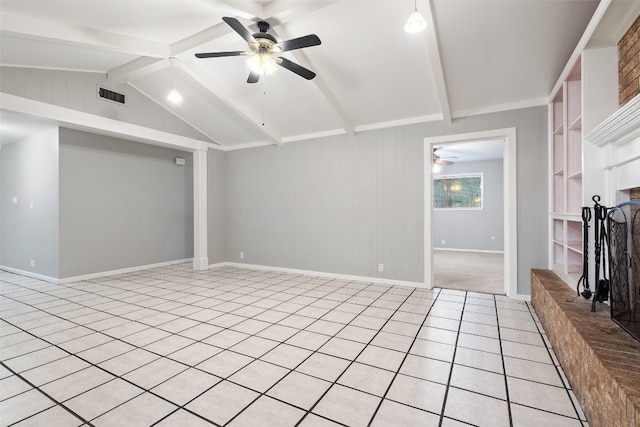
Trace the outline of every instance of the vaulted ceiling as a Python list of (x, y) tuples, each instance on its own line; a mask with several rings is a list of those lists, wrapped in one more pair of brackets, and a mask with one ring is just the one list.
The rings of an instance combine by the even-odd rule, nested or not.
[[(426, 32), (409, 35), (402, 30), (415, 2), (403, 0), (130, 0), (2, 0), (0, 7), (0, 66), (102, 72), (113, 85), (125, 84), (160, 105), (206, 136), (209, 142), (230, 149), (263, 144), (276, 144), (405, 124), (441, 120), (448, 122), (458, 117), (546, 104), (551, 90), (600, 2), (585, 0), (419, 0), (416, 5), (429, 23)], [(221, 18), (233, 16), (255, 33), (255, 22), (263, 18), (272, 25), (272, 33), (279, 41), (315, 33), (323, 44), (281, 54), (318, 74), (313, 80), (306, 80), (282, 67), (253, 85), (246, 82), (249, 71), (245, 57), (197, 59), (194, 54), (198, 52), (249, 50), (246, 42)], [(166, 96), (175, 84), (184, 100), (176, 106)], [(179, 68), (172, 68), (169, 57), (180, 58)]]

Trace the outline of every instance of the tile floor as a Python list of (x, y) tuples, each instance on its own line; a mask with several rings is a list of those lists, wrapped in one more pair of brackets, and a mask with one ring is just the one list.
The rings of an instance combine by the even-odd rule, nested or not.
[(63, 285), (56, 285), (0, 271), (0, 424), (22, 426), (306, 426), (584, 426), (588, 424), (529, 304), (500, 296), (441, 289), (428, 290), (228, 267), (193, 272), (188, 264), (179, 265)]

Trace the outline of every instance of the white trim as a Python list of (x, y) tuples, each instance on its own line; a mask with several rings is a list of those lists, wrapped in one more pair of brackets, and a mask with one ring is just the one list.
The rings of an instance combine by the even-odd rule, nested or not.
[(187, 259), (184, 259), (157, 263), (108, 271), (101, 272), (59, 279), (5, 266), (0, 266), (0, 270), (4, 270), (13, 273), (41, 280), (55, 284), (66, 284), (86, 280), (140, 271), (156, 268), (191, 262), (191, 258)]
[(370, 277), (340, 274), (314, 271), (288, 268), (259, 265), (230, 262), (221, 262), (209, 266), (210, 268), (221, 267), (234, 267), (250, 269), (254, 270), (282, 272), (284, 273), (308, 275), (322, 277), (344, 280), (368, 282), (379, 284), (384, 284), (396, 286), (407, 286), (419, 288), (424, 288), (424, 283)]
[(429, 115), (410, 118), (396, 120), (356, 126), (355, 129), (356, 133), (366, 131), (377, 130), (389, 128), (416, 124), (428, 122), (432, 122), (439, 121), (443, 120), (443, 114), (432, 114), (434, 115)]
[(193, 153), (193, 194), (194, 198), (193, 202), (194, 240), (194, 247), (193, 270), (206, 270), (208, 265), (208, 248), (207, 199), (207, 181), (208, 159), (207, 151), (199, 150)]
[(341, 129), (334, 129), (332, 130), (322, 131), (313, 133), (296, 135), (282, 138), (282, 142), (285, 143), (316, 139), (327, 137), (343, 135), (348, 134), (347, 130)]
[(504, 254), (504, 251), (485, 250), (471, 249), (448, 248), (446, 248), (434, 247), (433, 249), (436, 250), (454, 252), (464, 252), (483, 253)]
[(60, 126), (83, 131), (120, 138), (147, 144), (188, 151), (207, 150), (207, 141), (199, 140), (170, 133), (134, 124), (58, 106), (5, 93), (0, 92), (0, 108), (58, 122)]
[(432, 186), (433, 182), (432, 161), (433, 147), (443, 143), (490, 139), (504, 139), (503, 179), (504, 183), (504, 283), (506, 295), (510, 298), (522, 298), (526, 296), (518, 296), (517, 281), (518, 276), (517, 255), (517, 160), (516, 153), (517, 141), (516, 137), (517, 133), (516, 127), (460, 134), (456, 134), (424, 138), (424, 181), (425, 188), (424, 211), (424, 243), (425, 271), (424, 275), (425, 287), (433, 289), (433, 248), (432, 243), (433, 227)]
[(460, 118), (479, 115), (522, 109), (543, 106), (547, 105), (547, 96), (542, 98), (536, 98), (523, 101), (493, 105), (480, 108), (473, 108), (454, 111), (452, 115), (453, 118)]
[(222, 146), (221, 150), (224, 151), (232, 151), (244, 149), (254, 148), (261, 147), (270, 146), (274, 145), (273, 142), (259, 141), (255, 142), (253, 142), (234, 145), (228, 146)]
[(636, 95), (634, 98), (618, 110), (596, 127), (584, 137), (588, 142), (601, 147), (610, 144), (621, 145), (632, 142), (640, 137), (640, 95)]
[(0, 269), (8, 272), (20, 275), (29, 277), (47, 282), (56, 284), (58, 283), (58, 279), (48, 276), (42, 275), (28, 271), (18, 269), (6, 266), (0, 265)]

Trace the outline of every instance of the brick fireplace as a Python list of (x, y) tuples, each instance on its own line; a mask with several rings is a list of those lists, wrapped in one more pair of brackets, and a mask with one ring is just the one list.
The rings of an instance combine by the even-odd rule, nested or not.
[(575, 291), (550, 270), (532, 270), (531, 279), (532, 303), (571, 385), (579, 400), (592, 427), (640, 427), (640, 344), (612, 320), (606, 304), (599, 304), (598, 309), (595, 313), (591, 312), (591, 302), (576, 297)]

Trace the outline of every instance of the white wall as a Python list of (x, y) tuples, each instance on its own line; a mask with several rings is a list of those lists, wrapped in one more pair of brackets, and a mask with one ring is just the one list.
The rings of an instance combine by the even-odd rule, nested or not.
[(490, 251), (504, 251), (504, 214), (503, 161), (499, 159), (484, 161), (455, 163), (447, 166), (442, 166), (442, 170), (433, 177), (461, 174), (476, 173), (483, 173), (483, 208), (478, 210), (437, 209), (433, 213), (433, 240), (435, 248)]
[[(58, 129), (54, 127), (14, 143), (3, 145), (0, 151), (0, 248), (0, 266), (7, 267), (46, 277), (56, 278), (59, 272), (58, 253), (59, 237), (58, 230), (59, 214), (58, 191)], [(17, 204), (11, 203), (14, 196), (17, 200)], [(31, 260), (35, 260), (35, 267), (31, 267)]]

